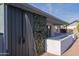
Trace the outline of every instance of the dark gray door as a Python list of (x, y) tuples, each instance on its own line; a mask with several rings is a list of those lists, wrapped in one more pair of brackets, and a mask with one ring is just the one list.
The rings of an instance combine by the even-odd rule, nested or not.
[(24, 14), (25, 16), (25, 12), (23, 10), (10, 6), (9, 5), (7, 9), (9, 10), (7, 10), (8, 14), (7, 12), (8, 19), (7, 17), (8, 29), (8, 49), (9, 55), (14, 55), (12, 56), (17, 55), (19, 56), (20, 54), (21, 56), (24, 55), (22, 56), (27, 55), (29, 55), (29, 51), (28, 40), (26, 33), (27, 33), (26, 23), (24, 19), (25, 19)]

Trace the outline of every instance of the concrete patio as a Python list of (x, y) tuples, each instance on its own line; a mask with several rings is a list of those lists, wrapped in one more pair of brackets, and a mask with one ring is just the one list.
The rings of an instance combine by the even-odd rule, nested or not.
[[(63, 54), (60, 56), (79, 56), (79, 37), (68, 50)], [(42, 55), (43, 56), (57, 56), (55, 55), (47, 52)]]

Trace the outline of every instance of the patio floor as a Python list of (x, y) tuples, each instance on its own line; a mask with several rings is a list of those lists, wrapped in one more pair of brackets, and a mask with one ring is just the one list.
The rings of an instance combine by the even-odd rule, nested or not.
[[(79, 39), (77, 39), (74, 43), (70, 48), (71, 49), (69, 49), (61, 56), (79, 56)], [(55, 55), (47, 52), (42, 55), (43, 56), (57, 56)]]

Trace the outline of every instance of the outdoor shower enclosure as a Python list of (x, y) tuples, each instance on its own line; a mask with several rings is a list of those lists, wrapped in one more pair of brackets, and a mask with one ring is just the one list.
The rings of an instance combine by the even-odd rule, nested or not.
[(47, 28), (46, 24), (47, 20), (46, 22), (46, 17), (38, 13), (37, 14), (35, 10), (33, 13), (29, 6), (27, 7), (22, 4), (11, 4), (3, 3), (5, 4), (0, 4), (0, 11), (2, 11), (0, 14), (1, 17), (0, 20), (2, 24), (0, 27), (1, 30), (2, 28), (3, 37), (2, 42), (3, 40), (2, 47), (2, 51), (0, 53), (9, 53), (6, 55), (10, 55), (14, 56), (16, 55), (21, 56), (19, 55), (24, 56), (39, 55), (43, 53), (44, 51), (45, 53), (45, 40), (47, 36)]

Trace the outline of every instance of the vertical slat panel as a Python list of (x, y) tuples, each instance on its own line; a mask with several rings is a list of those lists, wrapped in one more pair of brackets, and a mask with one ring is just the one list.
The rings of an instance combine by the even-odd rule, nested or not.
[(15, 44), (16, 40), (15, 42), (16, 37), (16, 33), (15, 35), (16, 31), (15, 33), (16, 29), (15, 26), (16, 28), (16, 18), (15, 9), (14, 8), (10, 9), (12, 10), (12, 55), (15, 55), (15, 48), (16, 42)]
[(21, 39), (22, 33), (22, 11), (18, 9), (11, 6), (8, 6), (8, 40), (9, 44), (7, 45), (9, 45), (9, 49), (10, 55), (22, 55), (22, 40), (20, 44), (19, 45), (18, 40)]
[(34, 37), (33, 39), (33, 34), (31, 33), (33, 33), (31, 29), (33, 29), (29, 27), (31, 27), (31, 25), (28, 17), (29, 15), (31, 19), (32, 17), (31, 18), (32, 15), (31, 14), (27, 15), (27, 13), (26, 14), (27, 16), (26, 17), (24, 12), (23, 14), (23, 39), (25, 39), (25, 43), (22, 42), (23, 46), (22, 44), (23, 48), (22, 46), (23, 50), (23, 55), (28, 55), (26, 56), (31, 55), (33, 55), (34, 49), (34, 44), (33, 46), (34, 40), (33, 42)]
[(28, 42), (27, 38), (28, 40), (26, 32), (27, 31), (26, 24), (25, 13), (23, 11), (22, 15), (23, 19), (22, 21), (23, 21), (22, 25), (23, 25), (22, 29), (23, 27), (23, 31), (22, 35), (23, 39), (21, 39), (25, 41), (21, 43), (24, 45), (22, 46), (23, 50), (23, 53), (22, 51), (23, 56), (27, 55), (28, 57)]
[(26, 23), (26, 27), (27, 31), (26, 32), (27, 36), (28, 40), (27, 38), (28, 42), (29, 50), (29, 55), (32, 56), (34, 51), (34, 40), (32, 27), (29, 19), (27, 15), (27, 12), (25, 15)]
[(19, 14), (20, 15), (18, 10), (16, 8), (16, 30), (17, 28), (16, 34), (17, 38), (16, 36), (16, 55), (20, 55), (20, 51), (19, 40), (21, 35), (21, 31), (20, 33), (21, 30), (21, 26), (20, 28), (21, 25), (21, 21), (20, 18)]
[(11, 27), (11, 23), (12, 23), (11, 19), (12, 15), (11, 12), (12, 12), (10, 7), (8, 5), (7, 9), (7, 13), (8, 17), (7, 16), (8, 21), (7, 19), (8, 31), (8, 51), (10, 56), (12, 54), (11, 50), (12, 52), (11, 48), (12, 48), (11, 44), (12, 46), (11, 42), (11, 38), (12, 40), (11, 35), (12, 37), (11, 32), (12, 32)]
[[(15, 48), (15, 55), (22, 55), (22, 40), (20, 44), (18, 43), (18, 40), (20, 40), (22, 36), (22, 13), (21, 10), (17, 9), (16, 7), (14, 11), (15, 11), (15, 19), (14, 19), (14, 23), (15, 25), (14, 26), (15, 31), (13, 35), (15, 35), (14, 37), (15, 37), (15, 39), (13, 39), (14, 41), (13, 43), (15, 43), (16, 44), (14, 48)], [(19, 32), (17, 33), (17, 32)], [(18, 34), (16, 35), (16, 34)], [(16, 53), (18, 53), (16, 54)], [(16, 10), (16, 11), (15, 10)], [(16, 50), (17, 50), (17, 51)]]
[[(15, 14), (14, 21), (15, 25), (14, 26), (15, 29), (14, 34), (15, 35), (14, 38), (15, 36), (14, 41), (14, 51), (15, 49), (14, 53), (15, 57), (17, 54), (16, 50), (17, 48), (16, 49), (17, 43), (17, 38), (18, 40), (17, 36), (18, 38), (17, 33), (17, 22), (18, 18), (17, 20), (18, 17), (16, 16), (17, 14), (17, 12), (15, 8), (14, 9), (14, 16)], [(19, 27), (19, 26), (18, 25), (18, 27)], [(18, 29), (18, 31), (19, 31), (19, 30)]]
[(22, 26), (23, 28), (22, 21), (23, 23), (22, 19), (23, 21), (22, 16), (22, 11), (21, 10), (17, 10), (19, 11), (19, 15), (20, 19), (19, 17), (20, 23), (20, 29), (21, 37), (20, 35), (21, 39), (21, 44), (19, 44), (20, 52), (20, 56), (22, 56), (22, 49), (23, 51), (22, 44), (22, 28), (23, 30)]

